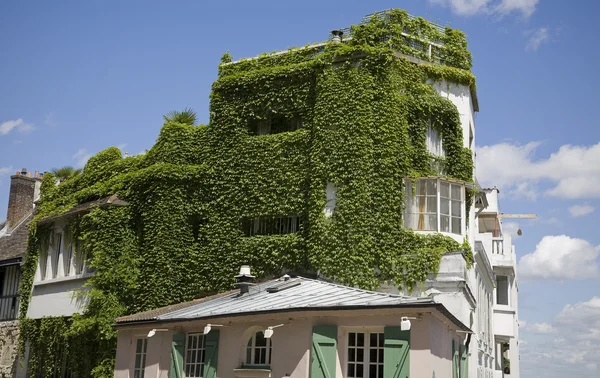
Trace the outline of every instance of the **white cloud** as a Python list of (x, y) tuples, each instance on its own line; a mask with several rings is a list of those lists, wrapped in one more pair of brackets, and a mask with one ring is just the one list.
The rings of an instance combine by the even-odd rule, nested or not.
[(551, 182), (554, 186), (545, 191), (546, 195), (572, 199), (587, 198), (600, 198), (600, 191), (596, 189), (600, 186), (600, 155), (600, 143), (589, 146), (583, 146), (563, 145), (546, 159), (536, 159), (535, 152), (542, 142), (531, 142), (524, 145), (520, 145), (503, 142), (495, 145), (478, 147), (477, 162), (478, 179), (484, 187), (495, 185), (509, 195), (516, 197), (520, 196), (534, 199), (539, 193), (538, 184), (542, 181)]
[(0, 124), (0, 135), (5, 135), (9, 133), (14, 129), (21, 133), (28, 133), (34, 130), (34, 128), (32, 124), (25, 123), (21, 118), (16, 120), (10, 120)]
[(544, 27), (536, 30), (530, 33), (530, 36), (526, 44), (526, 50), (531, 51), (537, 51), (540, 46), (545, 43), (549, 42), (549, 38), (550, 36), (548, 27)]
[(559, 280), (572, 279), (582, 279), (599, 277), (600, 272), (598, 262), (598, 257), (600, 254), (600, 246), (595, 247), (587, 241), (582, 239), (573, 238), (563, 235), (558, 236), (545, 236), (536, 247), (534, 252), (523, 256), (518, 263), (519, 272), (523, 278), (536, 279), (555, 279)]
[[(600, 297), (593, 297), (588, 301), (572, 304), (568, 304), (556, 315), (551, 323), (540, 323), (548, 325), (540, 328), (553, 330), (553, 332), (541, 334), (529, 342), (527, 347), (521, 349), (522, 361), (526, 361), (528, 370), (534, 369), (538, 376), (553, 378), (562, 377), (566, 375), (586, 377), (591, 376), (590, 371), (595, 372), (598, 368), (598, 361), (600, 361)], [(548, 340), (551, 333), (553, 340)]]
[(545, 323), (535, 323), (530, 325), (525, 328), (528, 332), (533, 333), (543, 334), (554, 333), (556, 332), (556, 330), (551, 324), (547, 323), (543, 322)]
[(92, 155), (92, 154), (88, 152), (86, 148), (81, 148), (71, 157), (76, 160), (76, 166), (79, 167), (83, 167)]
[(469, 16), (477, 14), (491, 14), (503, 16), (513, 13), (521, 13), (523, 16), (528, 17), (534, 13), (539, 0), (501, 0), (497, 1), (491, 0), (429, 0), (430, 3), (447, 7), (449, 7), (453, 13), (460, 15)]
[(495, 6), (494, 11), (499, 14), (504, 15), (509, 14), (513, 12), (520, 12), (523, 16), (528, 17), (532, 15), (535, 12), (537, 4), (539, 3), (539, 0), (503, 0)]
[(593, 212), (594, 212), (595, 208), (590, 205), (586, 204), (584, 205), (574, 205), (569, 207), (568, 209), (572, 217), (577, 217), (584, 216)]
[(5, 175), (11, 173), (13, 170), (12, 166), (8, 167), (0, 167), (0, 176), (3, 175)]

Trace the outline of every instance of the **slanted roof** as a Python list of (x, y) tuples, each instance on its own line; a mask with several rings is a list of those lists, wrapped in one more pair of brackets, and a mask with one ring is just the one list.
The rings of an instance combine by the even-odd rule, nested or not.
[(29, 232), (28, 224), (31, 220), (33, 215), (31, 214), (10, 230), (10, 233), (5, 233), (0, 236), (0, 266), (20, 263), (26, 251), (27, 247)]
[(191, 301), (138, 314), (122, 317), (116, 320), (117, 326), (129, 323), (146, 322), (168, 322), (231, 316), (250, 315), (264, 313), (325, 310), (348, 310), (382, 308), (411, 307), (435, 307), (460, 328), (468, 331), (467, 327), (459, 321), (440, 304), (428, 297), (412, 297), (364, 290), (313, 279), (300, 277), (286, 279), (283, 278), (266, 282), (250, 288), (249, 294), (242, 294), (237, 290), (228, 292), (201, 300)]
[(96, 200), (87, 202), (80, 204), (61, 214), (49, 216), (41, 219), (37, 224), (42, 224), (51, 222), (61, 218), (82, 213), (87, 212), (96, 207), (100, 207), (101, 208), (111, 206), (123, 206), (127, 205), (127, 202), (118, 198), (114, 193), (113, 195)]

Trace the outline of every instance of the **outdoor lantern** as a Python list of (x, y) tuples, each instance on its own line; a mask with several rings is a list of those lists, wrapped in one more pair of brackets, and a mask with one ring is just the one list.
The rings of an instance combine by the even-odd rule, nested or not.
[(401, 331), (409, 331), (411, 328), (411, 322), (408, 317), (402, 317), (400, 327), (401, 325)]

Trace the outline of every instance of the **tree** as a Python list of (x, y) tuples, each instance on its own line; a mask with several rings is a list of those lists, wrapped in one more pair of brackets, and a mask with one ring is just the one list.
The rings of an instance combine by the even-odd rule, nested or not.
[(61, 182), (63, 182), (80, 174), (82, 171), (81, 169), (77, 169), (71, 166), (64, 166), (60, 168), (53, 168), (51, 171), (54, 176)]
[(186, 124), (190, 125), (194, 125), (197, 121), (197, 117), (196, 112), (190, 108), (186, 108), (182, 111), (172, 111), (167, 114), (163, 116), (166, 123), (167, 122), (173, 122)]

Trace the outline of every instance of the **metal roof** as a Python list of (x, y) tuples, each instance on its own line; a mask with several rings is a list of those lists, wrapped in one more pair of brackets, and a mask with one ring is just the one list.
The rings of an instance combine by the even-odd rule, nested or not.
[(122, 317), (116, 319), (116, 326), (122, 326), (133, 323), (146, 322), (171, 322), (213, 318), (218, 317), (251, 315), (265, 313), (301, 311), (336, 310), (351, 310), (385, 308), (435, 308), (459, 328), (470, 332), (469, 328), (461, 322), (440, 303), (435, 302), (432, 297), (412, 297), (365, 290), (350, 287), (319, 280), (300, 277), (285, 279), (285, 276), (279, 279), (273, 280), (251, 287), (248, 293), (242, 295), (239, 290), (231, 291), (208, 297)]

